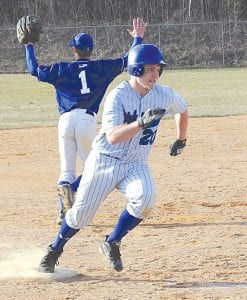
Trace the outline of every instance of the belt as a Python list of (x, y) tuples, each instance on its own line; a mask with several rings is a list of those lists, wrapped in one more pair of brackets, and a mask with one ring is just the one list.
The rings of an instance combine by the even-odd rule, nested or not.
[(90, 115), (94, 117), (95, 116), (95, 112), (91, 111), (93, 110), (86, 109), (85, 113)]

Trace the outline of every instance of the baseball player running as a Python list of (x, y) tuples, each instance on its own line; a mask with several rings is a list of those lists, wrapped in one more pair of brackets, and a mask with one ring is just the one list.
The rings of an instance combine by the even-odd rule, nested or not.
[[(57, 223), (60, 225), (68, 208), (71, 208), (73, 201), (73, 191), (70, 186), (76, 179), (76, 156), (78, 151), (81, 159), (84, 163), (91, 148), (92, 142), (96, 134), (97, 126), (97, 115), (100, 104), (107, 88), (114, 78), (122, 72), (127, 65), (127, 54), (123, 57), (114, 59), (100, 60), (90, 60), (94, 46), (92, 37), (88, 34), (84, 33), (79, 33), (69, 44), (76, 60), (70, 63), (64, 62), (57, 63), (47, 66), (39, 65), (35, 56), (34, 49), (34, 44), (29, 42), (25, 45), (26, 59), (28, 69), (30, 74), (37, 77), (39, 81), (46, 82), (53, 85), (56, 91), (56, 98), (60, 115), (58, 126), (58, 140), (60, 160), (60, 176), (58, 180), (58, 193), (60, 201), (60, 208)], [(133, 20), (133, 28), (128, 31), (134, 39), (132, 47), (141, 43), (147, 25), (140, 17)]]
[(67, 212), (55, 241), (49, 246), (47, 252), (41, 261), (39, 268), (41, 272), (54, 273), (55, 264), (62, 253), (65, 243), (81, 229), (90, 224), (99, 206), (116, 187), (128, 200), (127, 206), (122, 212), (114, 229), (100, 245), (100, 251), (107, 259), (114, 270), (120, 272), (123, 268), (120, 252), (120, 244), (123, 237), (149, 215), (155, 203), (155, 187), (152, 175), (147, 162), (148, 155), (155, 140), (157, 131), (161, 118), (168, 114), (175, 116), (177, 135), (176, 139), (170, 147), (170, 154), (175, 156), (181, 153), (186, 144), (186, 137), (188, 118), (185, 100), (171, 88), (157, 83), (165, 64), (162, 53), (158, 47), (152, 44), (141, 44), (132, 48), (129, 53), (127, 70), (131, 76), (129, 81), (124, 81), (109, 94), (105, 102), (102, 123), (102, 128), (94, 140), (92, 149), (87, 159), (75, 201), (71, 209)]

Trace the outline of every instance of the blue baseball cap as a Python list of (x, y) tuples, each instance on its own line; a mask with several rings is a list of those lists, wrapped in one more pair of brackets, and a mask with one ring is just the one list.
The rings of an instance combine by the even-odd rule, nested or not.
[(93, 40), (91, 36), (89, 34), (85, 33), (81, 33), (77, 35), (76, 35), (74, 39), (69, 42), (69, 45), (78, 49), (82, 51), (92, 51), (93, 49)]

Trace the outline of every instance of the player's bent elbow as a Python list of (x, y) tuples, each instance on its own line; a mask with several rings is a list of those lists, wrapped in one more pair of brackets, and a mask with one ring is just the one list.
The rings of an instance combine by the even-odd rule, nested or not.
[(107, 131), (106, 134), (106, 138), (109, 144), (115, 144), (119, 143), (119, 140), (117, 136), (116, 135), (115, 133), (114, 135), (114, 129), (111, 129)]
[(114, 136), (110, 135), (106, 135), (107, 140), (109, 144), (117, 144), (118, 142), (118, 141)]

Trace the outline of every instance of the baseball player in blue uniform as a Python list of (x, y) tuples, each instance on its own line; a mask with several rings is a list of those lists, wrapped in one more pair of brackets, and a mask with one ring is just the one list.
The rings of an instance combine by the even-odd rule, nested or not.
[[(68, 208), (71, 208), (73, 201), (73, 191), (70, 186), (76, 179), (76, 158), (77, 152), (84, 163), (91, 148), (92, 142), (96, 134), (97, 126), (97, 115), (100, 104), (109, 85), (117, 75), (121, 73), (127, 65), (127, 54), (123, 57), (114, 59), (98, 60), (89, 60), (94, 47), (93, 40), (89, 34), (83, 33), (79, 33), (69, 44), (76, 60), (70, 63), (66, 62), (55, 63), (48, 66), (39, 65), (35, 56), (33, 43), (25, 44), (26, 60), (28, 68), (30, 74), (37, 77), (39, 81), (46, 82), (53, 85), (56, 91), (56, 98), (60, 115), (58, 126), (58, 139), (60, 159), (60, 166), (61, 172), (58, 181), (58, 193), (60, 201), (60, 208), (57, 223), (60, 225)], [(134, 37), (132, 47), (141, 43), (147, 25), (140, 17), (133, 19), (133, 28), (127, 31)]]
[(131, 75), (129, 81), (123, 82), (110, 92), (105, 101), (101, 129), (94, 140), (92, 149), (86, 161), (80, 184), (77, 193), (76, 199), (71, 209), (67, 212), (55, 241), (49, 246), (47, 252), (41, 261), (39, 268), (40, 272), (54, 272), (56, 262), (62, 253), (65, 243), (81, 229), (90, 224), (99, 206), (114, 189), (118, 189), (128, 200), (128, 204), (121, 214), (115, 227), (100, 245), (100, 251), (107, 259), (114, 271), (121, 271), (123, 267), (120, 252), (120, 244), (123, 237), (149, 215), (155, 203), (155, 185), (147, 160), (150, 151), (155, 141), (157, 131), (161, 118), (168, 114), (174, 116), (177, 130), (177, 137), (170, 147), (170, 155), (176, 156), (181, 153), (186, 144), (188, 116), (185, 100), (171, 88), (157, 83), (165, 64), (161, 50), (153, 44), (142, 44), (134, 47), (129, 51), (127, 72)]

